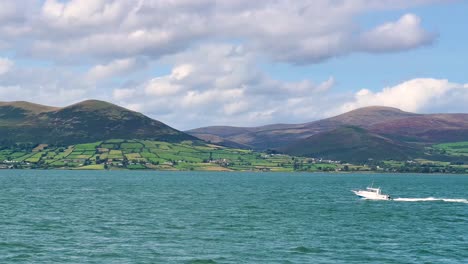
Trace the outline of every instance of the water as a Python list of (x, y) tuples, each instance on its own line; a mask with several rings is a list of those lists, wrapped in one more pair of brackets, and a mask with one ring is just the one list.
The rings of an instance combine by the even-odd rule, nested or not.
[[(26, 171), (0, 171), (0, 263), (468, 263), (468, 175), (449, 175), (293, 174), (259, 173), (131, 172)], [(364, 187), (373, 180), (384, 192), (400, 199), (393, 201), (367, 201), (358, 199), (350, 190)]]

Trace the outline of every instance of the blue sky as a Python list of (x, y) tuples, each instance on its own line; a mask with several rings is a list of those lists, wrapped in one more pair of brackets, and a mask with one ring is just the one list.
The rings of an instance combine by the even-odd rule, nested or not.
[(468, 112), (468, 66), (467, 1), (415, 0), (358, 0), (250, 1), (206, 0), (198, 1), (138, 0), (73, 0), (67, 1), (5, 0), (0, 11), (0, 101), (24, 100), (47, 105), (63, 106), (91, 98), (109, 101), (146, 114), (180, 129), (186, 129), (210, 125), (254, 126), (275, 123), (301, 123), (327, 117), (370, 105), (384, 105), (415, 112)]

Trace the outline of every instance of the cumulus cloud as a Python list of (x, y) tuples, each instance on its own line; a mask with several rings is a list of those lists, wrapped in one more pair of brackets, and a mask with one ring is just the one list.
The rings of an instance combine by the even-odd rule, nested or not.
[(407, 81), (392, 87), (387, 87), (377, 92), (373, 92), (367, 89), (362, 89), (356, 93), (353, 100), (344, 104), (339, 108), (338, 112), (345, 112), (362, 107), (376, 105), (395, 107), (406, 111), (415, 112), (428, 112), (441, 111), (445, 112), (462, 111), (468, 111), (468, 106), (466, 103), (468, 100), (468, 84), (463, 84), (453, 83), (443, 79), (420, 78)]
[(182, 128), (189, 128), (201, 124), (233, 124), (242, 125), (275, 122), (287, 116), (290, 121), (302, 120), (306, 111), (299, 113), (297, 109), (308, 108), (307, 116), (312, 118), (319, 110), (322, 100), (318, 96), (330, 91), (334, 83), (333, 76), (319, 84), (308, 80), (286, 82), (272, 78), (255, 66), (255, 57), (240, 45), (224, 45), (204, 45), (181, 54), (174, 55), (166, 59), (175, 65), (169, 74), (150, 79), (130, 88), (119, 88), (114, 90), (114, 99), (124, 105), (130, 105), (164, 121), (169, 121), (177, 127)]
[(363, 50), (379, 52), (397, 51), (402, 50), (415, 48), (424, 45), (431, 44), (437, 35), (428, 32), (421, 27), (421, 19), (417, 16), (413, 14), (406, 14), (395, 22), (389, 22), (377, 27), (371, 31), (363, 33), (360, 40), (360, 45)]
[(141, 67), (145, 64), (143, 62), (139, 61), (135, 58), (129, 58), (116, 60), (104, 65), (97, 65), (93, 67), (88, 71), (87, 76), (91, 81), (97, 81), (110, 78), (111, 77), (131, 72)]
[(65, 69), (53, 68), (42, 68), (32, 69), (18, 65), (0, 76), (0, 101), (12, 101), (25, 100), (43, 104), (55, 105), (60, 106), (68, 104), (91, 97), (98, 97), (102, 95), (99, 91), (96, 91), (94, 86), (86, 80), (85, 76)]
[(183, 64), (177, 66), (172, 70), (171, 74), (167, 76), (157, 77), (150, 80), (144, 85), (145, 93), (149, 95), (162, 96), (174, 95), (180, 92), (184, 88), (183, 84), (183, 80), (189, 76), (193, 71), (193, 66), (189, 64)]
[(106, 1), (98, 0), (92, 1), (80, 0), (68, 1), (68, 2), (53, 0), (46, 0), (43, 5), (41, 11), (42, 19), (48, 21), (50, 26), (54, 26), (57, 28), (63, 28), (77, 26), (83, 27), (90, 26), (96, 26), (114, 22), (121, 18), (126, 11), (122, 8), (126, 8), (130, 7), (128, 2), (120, 4), (118, 1)]
[(116, 60), (131, 57), (146, 57), (158, 59), (164, 56), (180, 52), (201, 41), (216, 39), (226, 42), (236, 40), (255, 53), (265, 55), (274, 60), (296, 64), (306, 64), (317, 63), (330, 58), (355, 52), (379, 52), (407, 50), (431, 43), (435, 35), (429, 33), (421, 26), (420, 18), (412, 14), (405, 15), (396, 22), (388, 22), (366, 33), (357, 22), (355, 18), (368, 12), (377, 12), (385, 10), (403, 9), (411, 6), (438, 2), (433, 0), (405, 1), (355, 0), (338, 1), (330, 0), (277, 1), (273, 0), (257, 1), (205, 0), (201, 1), (145, 0), (138, 1), (128, 0), (98, 0), (94, 1), (78, 0), (63, 1), (55, 0), (48, 0), (38, 4), (30, 4), (27, 14), (19, 15), (17, 10), (29, 1), (7, 2), (3, 16), (4, 20), (0, 29), (11, 43), (22, 42), (23, 53), (43, 58), (52, 58), (56, 60), (73, 60), (96, 59)]

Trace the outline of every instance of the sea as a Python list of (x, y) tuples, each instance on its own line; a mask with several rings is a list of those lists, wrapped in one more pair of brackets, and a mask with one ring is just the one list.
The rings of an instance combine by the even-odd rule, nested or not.
[[(107, 171), (1, 170), (0, 175), (0, 263), (409, 263), (468, 263), (468, 175), (402, 174), (359, 174), (216, 172)], [(372, 183), (396, 199), (389, 201), (377, 201), (363, 200), (352, 194), (351, 189), (363, 188)]]

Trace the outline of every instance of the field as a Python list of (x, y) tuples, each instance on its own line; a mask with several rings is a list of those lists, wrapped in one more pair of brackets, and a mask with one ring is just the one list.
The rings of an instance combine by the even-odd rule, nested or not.
[(230, 171), (334, 171), (339, 168), (339, 164), (324, 162), (320, 163), (308, 158), (300, 158), (277, 154), (268, 154), (239, 149), (235, 149), (199, 142), (186, 141), (179, 143), (170, 143), (158, 141), (110, 139), (105, 141), (74, 145), (66, 147), (51, 147), (43, 144), (35, 148), (33, 152), (19, 151), (11, 149), (4, 149), (0, 151), (0, 160), (5, 164), (11, 164), (19, 168), (44, 168), (97, 170), (102, 169), (123, 169), (138, 170), (145, 169), (168, 170)]
[(405, 172), (428, 173), (468, 173), (468, 142), (453, 142), (449, 143), (437, 144), (426, 148), (426, 158), (417, 158), (412, 160), (402, 161), (394, 161), (390, 160), (384, 161), (380, 164), (380, 169), (390, 172)]
[(464, 156), (468, 157), (468, 142), (456, 142), (452, 143), (447, 143), (435, 145), (433, 147), (436, 151), (442, 154), (454, 156)]
[(0, 149), (0, 167), (7, 168), (72, 169), (91, 170), (114, 169), (143, 170), (147, 169), (156, 170), (232, 171), (290, 172), (295, 171), (305, 171), (309, 172), (326, 171), (344, 171), (348, 172), (361, 171), (396, 172), (435, 173), (468, 173), (468, 163), (464, 160), (468, 159), (468, 142), (461, 142), (449, 143), (434, 145), (426, 150), (433, 155), (446, 158), (444, 160), (416, 159), (405, 161), (386, 160), (352, 164), (314, 158), (298, 157), (279, 154), (269, 154), (240, 149), (229, 148), (197, 141), (184, 141), (180, 143), (171, 143), (159, 141), (111, 139), (104, 141), (73, 145), (65, 147), (54, 147), (42, 144), (29, 149), (11, 148)]

